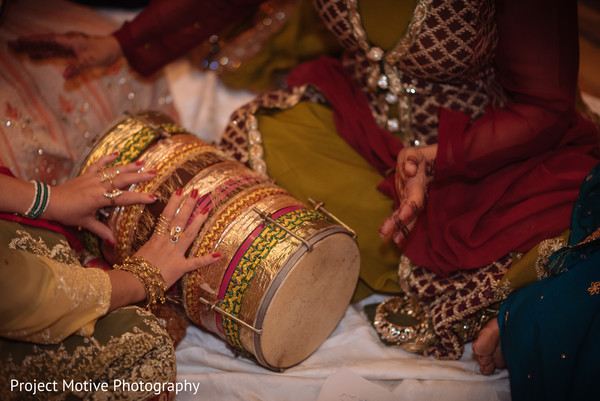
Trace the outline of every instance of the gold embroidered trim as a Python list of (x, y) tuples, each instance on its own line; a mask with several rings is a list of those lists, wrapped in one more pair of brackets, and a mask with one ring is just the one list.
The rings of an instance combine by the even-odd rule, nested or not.
[[(429, 5), (425, 0), (418, 1), (406, 31), (391, 50), (387, 51), (371, 44), (364, 28), (358, 6), (358, 0), (346, 0), (348, 15), (352, 33), (360, 48), (365, 54), (370, 66), (366, 67), (367, 84), (372, 93), (379, 93), (376, 95), (378, 106), (385, 112), (380, 115), (376, 113), (372, 114), (380, 125), (387, 128), (391, 132), (400, 132), (407, 136), (418, 145), (417, 139), (411, 129), (412, 121), (412, 114), (411, 95), (416, 92), (412, 84), (402, 84), (402, 72), (397, 68), (396, 64), (409, 50), (418, 37), (422, 29), (427, 16)], [(398, 117), (390, 117), (390, 107), (397, 107)]]
[(559, 237), (543, 240), (538, 246), (538, 251), (539, 255), (535, 263), (535, 269), (538, 281), (542, 279), (549, 276), (549, 271), (544, 267), (547, 265), (548, 259), (552, 254), (567, 245), (565, 240)]
[[(63, 344), (55, 346), (42, 346), (32, 345), (31, 352), (22, 359), (11, 351), (3, 355), (3, 361), (0, 365), (0, 376), (7, 378), (17, 378), (22, 382), (49, 382), (56, 381), (62, 390), (63, 381), (81, 383), (91, 380), (97, 383), (106, 382), (111, 388), (117, 380), (128, 383), (149, 382), (174, 382), (176, 369), (174, 351), (167, 334), (153, 315), (137, 307), (127, 307), (109, 314), (105, 328), (110, 324), (125, 318), (135, 319), (136, 325), (129, 331), (118, 331), (122, 328), (115, 328), (106, 341), (102, 342), (94, 337), (86, 338), (70, 338)], [(96, 391), (69, 391), (68, 386), (65, 392), (46, 393), (47, 399), (58, 400), (77, 398), (89, 400), (137, 400), (155, 397), (154, 391)], [(7, 400), (22, 400), (27, 393), (10, 390), (10, 380), (0, 380), (0, 392)], [(167, 394), (161, 394), (161, 400), (166, 398)], [(172, 399), (174, 394), (169, 394)]]
[(61, 240), (50, 249), (46, 244), (44, 240), (40, 237), (36, 240), (28, 231), (22, 230), (17, 230), (16, 233), (20, 237), (13, 238), (7, 246), (11, 249), (18, 249), (30, 252), (38, 256), (44, 256), (62, 263), (79, 266), (80, 264), (77, 256), (66, 240)]

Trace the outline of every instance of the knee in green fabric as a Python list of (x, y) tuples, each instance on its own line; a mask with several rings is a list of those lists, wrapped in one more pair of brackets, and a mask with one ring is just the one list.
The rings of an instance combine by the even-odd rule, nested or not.
[(40, 399), (40, 394), (33, 394), (33, 389), (27, 390), (25, 386), (18, 387), (19, 383), (57, 383), (56, 388), (47, 388), (51, 391), (65, 393), (65, 399), (80, 399), (85, 393), (92, 392), (92, 383), (99, 387), (95, 390), (120, 392), (127, 399), (144, 399), (155, 395), (155, 387), (143, 389), (134, 386), (126, 387), (126, 383), (161, 383), (174, 382), (176, 378), (175, 353), (170, 338), (158, 320), (148, 312), (138, 307), (128, 307), (112, 312), (97, 322), (94, 336), (90, 337), (71, 336), (58, 345), (38, 345), (30, 343), (0, 339), (0, 393), (13, 400)]

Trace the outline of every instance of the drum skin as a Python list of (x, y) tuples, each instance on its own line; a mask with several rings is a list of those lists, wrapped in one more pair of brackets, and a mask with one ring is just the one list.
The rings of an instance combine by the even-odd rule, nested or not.
[(74, 175), (81, 174), (103, 155), (119, 152), (115, 166), (144, 159), (144, 168), (158, 170), (155, 178), (149, 182), (132, 185), (128, 190), (155, 193), (159, 199), (155, 204), (110, 208), (104, 220), (115, 233), (118, 262), (134, 253), (151, 235), (162, 210), (173, 192), (181, 187), (185, 196), (198, 189), (196, 210), (209, 210), (208, 217), (188, 252), (190, 257), (219, 252), (222, 256), (217, 262), (185, 275), (169, 292), (168, 300), (182, 304), (190, 321), (219, 336), (237, 350), (253, 358), (268, 369), (281, 370), (298, 364), (314, 352), (337, 326), (350, 302), (358, 279), (360, 259), (356, 240), (348, 229), (307, 206), (270, 181), (174, 124), (167, 116), (152, 111), (123, 116), (102, 135), (76, 168)]

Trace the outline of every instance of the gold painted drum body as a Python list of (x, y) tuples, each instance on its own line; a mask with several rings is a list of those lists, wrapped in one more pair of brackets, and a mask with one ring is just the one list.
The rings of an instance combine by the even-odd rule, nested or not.
[(147, 112), (122, 118), (104, 134), (83, 160), (76, 173), (80, 174), (103, 155), (120, 152), (116, 165), (145, 159), (145, 168), (158, 170), (156, 178), (149, 182), (133, 185), (130, 190), (154, 193), (160, 198), (155, 204), (111, 208), (105, 220), (115, 234), (117, 254), (119, 261), (132, 254), (150, 237), (159, 216), (171, 194), (181, 186), (186, 195), (198, 189), (198, 210), (209, 209), (209, 214), (189, 252), (189, 257), (219, 252), (222, 256), (218, 262), (185, 275), (171, 291), (171, 297), (184, 306), (188, 317), (195, 323), (218, 335), (239, 351), (250, 354), (262, 365), (270, 369), (281, 370), (299, 363), (315, 351), (336, 327), (350, 302), (359, 274), (359, 256), (357, 244), (350, 231), (316, 211), (311, 210), (284, 190), (240, 163), (229, 158), (217, 149), (178, 127), (163, 114)]

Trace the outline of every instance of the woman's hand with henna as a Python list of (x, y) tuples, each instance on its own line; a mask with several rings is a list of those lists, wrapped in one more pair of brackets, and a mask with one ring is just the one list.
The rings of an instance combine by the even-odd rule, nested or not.
[(400, 202), (399, 206), (390, 217), (385, 220), (380, 228), (379, 233), (382, 238), (390, 236), (399, 247), (409, 234), (416, 221), (419, 212), (425, 207), (429, 183), (433, 178), (437, 145), (429, 145), (424, 147), (403, 148), (397, 158), (396, 179), (395, 183)]
[(110, 35), (99, 36), (76, 32), (70, 32), (63, 34), (44, 34), (21, 37), (8, 43), (9, 47), (16, 52), (28, 54), (32, 59), (63, 58), (67, 60), (67, 65), (62, 75), (67, 79), (73, 78), (85, 70), (97, 67), (108, 67), (120, 59), (123, 55), (120, 45), (114, 36)]
[[(188, 258), (186, 254), (190, 246), (196, 238), (201, 227), (208, 215), (208, 209), (196, 210), (198, 191), (194, 189), (189, 197), (185, 198), (180, 189), (173, 194), (159, 218), (152, 236), (133, 256), (138, 258), (142, 258), (157, 269), (164, 280), (167, 288), (171, 287), (177, 280), (187, 273), (215, 262), (219, 260), (221, 256), (218, 252), (196, 257), (192, 255)], [(124, 305), (133, 304), (150, 298), (139, 277), (134, 274), (116, 268), (108, 272), (112, 284), (111, 303), (111, 310)]]
[(115, 153), (101, 158), (87, 169), (85, 173), (60, 185), (53, 187), (49, 204), (42, 217), (49, 220), (53, 220), (69, 226), (78, 226), (88, 229), (110, 244), (114, 244), (115, 240), (111, 229), (96, 218), (96, 214), (99, 209), (112, 206), (122, 206), (136, 204), (151, 204), (157, 199), (155, 195), (125, 190), (130, 185), (150, 180), (155, 177), (156, 171), (140, 171), (144, 162), (137, 162), (115, 167), (104, 167), (105, 165), (114, 161), (119, 155)]
[(154, 233), (148, 241), (136, 252), (134, 256), (141, 257), (159, 269), (168, 288), (174, 284), (184, 274), (214, 262), (220, 258), (220, 254), (216, 253), (195, 257), (186, 258), (186, 252), (196, 238), (201, 227), (207, 217), (209, 209), (197, 210), (198, 192), (195, 188), (188, 197), (184, 199), (181, 188), (172, 195), (156, 225)]

